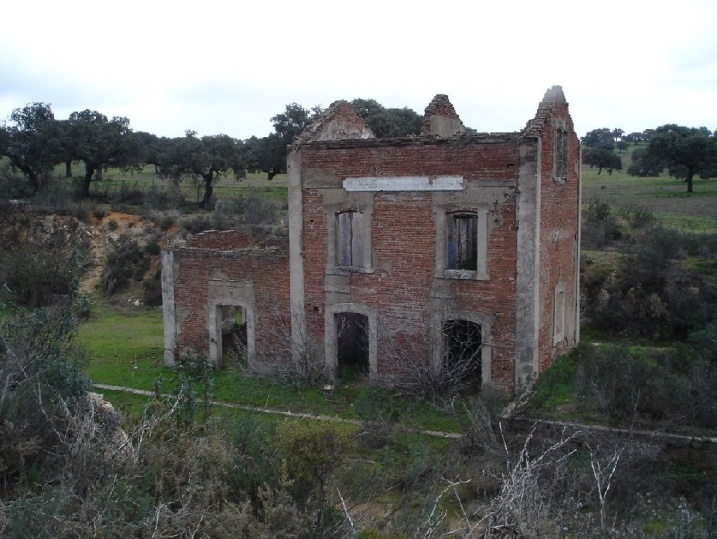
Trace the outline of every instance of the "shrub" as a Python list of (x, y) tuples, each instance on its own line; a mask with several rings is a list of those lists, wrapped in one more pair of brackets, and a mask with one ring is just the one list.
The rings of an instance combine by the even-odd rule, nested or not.
[(0, 294), (8, 300), (22, 305), (34, 307), (51, 305), (63, 297), (71, 295), (76, 289), (81, 272), (81, 264), (85, 254), (80, 248), (72, 245), (39, 245), (31, 243), (18, 243), (0, 258), (0, 280), (2, 287)]
[(7, 199), (21, 199), (30, 197), (34, 194), (34, 190), (25, 176), (16, 171), (14, 171), (7, 160), (2, 160), (0, 163), (0, 198)]
[(161, 247), (156, 239), (151, 239), (145, 246), (144, 250), (148, 255), (153, 256), (158, 256), (161, 251)]
[(275, 222), (278, 214), (278, 205), (276, 201), (262, 196), (251, 190), (242, 194), (236, 200), (236, 208), (237, 212), (243, 214), (244, 221), (249, 224), (270, 224)]
[(159, 222), (159, 226), (162, 231), (166, 231), (173, 226), (176, 222), (176, 218), (172, 215), (165, 215), (161, 217)]
[(630, 423), (638, 420), (642, 413), (654, 418), (660, 418), (665, 410), (665, 398), (663, 381), (659, 375), (659, 370), (654, 361), (650, 361), (631, 352), (625, 346), (585, 347), (578, 365), (576, 377), (576, 390), (578, 397), (578, 405), (583, 409), (596, 411), (616, 421)]
[(52, 308), (39, 309), (29, 314), (18, 314), (5, 320), (0, 329), (0, 384), (4, 389), (0, 396), (0, 461), (5, 484), (22, 478), (36, 468), (46, 475), (45, 480), (56, 475), (55, 466), (69, 451), (76, 433), (72, 427), (76, 414), (81, 411), (89, 382), (82, 370), (83, 354), (73, 343), (75, 321), (70, 304), (66, 303)]
[(108, 253), (103, 279), (105, 292), (110, 296), (128, 286), (131, 279), (141, 281), (149, 268), (150, 262), (150, 258), (148, 254), (140, 248), (136, 240), (127, 234), (122, 234), (114, 250)]
[(599, 276), (592, 273), (583, 272), (584, 312), (589, 321), (600, 329), (614, 334), (646, 336), (659, 339), (685, 338), (690, 332), (700, 329), (714, 320), (717, 312), (717, 290), (709, 281), (696, 274), (688, 272), (678, 261), (693, 252), (705, 253), (711, 251), (711, 243), (708, 236), (701, 242), (694, 241), (694, 235), (685, 234), (660, 226), (653, 226), (643, 230), (622, 247), (623, 253), (617, 271)]
[(583, 221), (581, 241), (583, 248), (588, 249), (603, 249), (613, 244), (622, 238), (622, 233), (609, 203), (594, 197), (587, 205), (582, 213)]
[(291, 484), (289, 490), (300, 507), (304, 506), (315, 515), (313, 525), (313, 536), (324, 536), (327, 530), (341, 526), (342, 516), (334, 510), (334, 491), (331, 487), (334, 474), (344, 460), (353, 435), (349, 427), (324, 421), (318, 422), (302, 421), (282, 423), (277, 432), (276, 443), (285, 463)]
[(213, 229), (213, 225), (211, 221), (207, 216), (197, 215), (189, 219), (181, 221), (181, 227), (188, 232), (194, 234)]
[(150, 278), (145, 279), (142, 283), (143, 303), (149, 306), (162, 306), (161, 268), (156, 271)]
[(653, 225), (656, 220), (655, 214), (648, 209), (637, 206), (633, 206), (631, 207), (621, 207), (618, 212), (621, 217), (625, 219), (630, 228), (635, 229), (641, 229)]
[(111, 204), (119, 204), (142, 205), (144, 200), (144, 192), (141, 186), (136, 181), (132, 186), (127, 182), (123, 181), (114, 190), (110, 191), (108, 190), (106, 195)]
[[(717, 425), (717, 364), (713, 360), (714, 349), (678, 343), (669, 348), (646, 351), (635, 351), (621, 345), (597, 346), (582, 345), (573, 350), (568, 357), (577, 364), (574, 377), (575, 387), (575, 399), (579, 410), (607, 418), (618, 424), (632, 426), (639, 423), (701, 427), (712, 428)], [(540, 388), (543, 383), (542, 378), (538, 385), (537, 401), (534, 405), (540, 405)]]
[(175, 208), (185, 199), (178, 186), (171, 184), (168, 189), (162, 189), (154, 184), (145, 188), (143, 196), (143, 206), (145, 210), (166, 210)]

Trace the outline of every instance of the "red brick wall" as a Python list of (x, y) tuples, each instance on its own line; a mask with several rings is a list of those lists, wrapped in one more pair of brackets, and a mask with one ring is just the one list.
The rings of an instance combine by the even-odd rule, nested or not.
[(567, 123), (569, 133), (568, 160), (568, 179), (564, 182), (555, 182), (553, 175), (553, 142), (555, 130), (549, 117), (543, 130), (541, 185), (540, 232), (540, 318), (539, 343), (540, 371), (544, 371), (557, 356), (567, 351), (567, 343), (565, 339), (553, 347), (554, 290), (561, 280), (565, 285), (566, 323), (566, 337), (569, 337), (567, 328), (573, 326), (568, 319), (574, 315), (569, 305), (575, 304), (576, 253), (578, 226), (578, 203), (579, 191), (577, 167), (575, 165), (579, 158), (579, 142), (574, 132), (572, 123), (566, 106), (558, 103), (553, 110), (553, 117)]
[(304, 169), (324, 169), (333, 171), (338, 178), (371, 176), (450, 175), (462, 175), (466, 180), (477, 179), (514, 180), (517, 176), (516, 165), (518, 157), (515, 142), (510, 140), (480, 143), (476, 137), (475, 142), (469, 143), (464, 140), (457, 142), (450, 139), (432, 143), (418, 142), (408, 145), (388, 146), (368, 143), (362, 144), (307, 147), (302, 147), (302, 165)]
[(230, 253), (201, 249), (187, 249), (174, 251), (175, 263), (179, 263), (179, 269), (175, 276), (174, 290), (177, 319), (181, 321), (182, 313), (189, 313), (180, 326), (177, 338), (177, 352), (181, 353), (186, 347), (191, 347), (201, 353), (209, 354), (209, 335), (207, 329), (207, 321), (208, 283), (211, 276), (219, 270), (227, 280), (249, 280), (254, 283), (256, 294), (256, 343), (273, 339), (277, 325), (288, 328), (290, 307), (289, 296), (289, 253), (270, 250), (249, 250)]
[[(432, 194), (424, 192), (375, 193), (372, 229), (372, 245), (375, 255), (374, 274), (353, 273), (350, 278), (352, 302), (379, 308), (379, 330), (414, 343), (427, 338), (430, 300), (436, 269), (436, 224), (432, 209)], [(440, 141), (434, 144), (421, 143), (389, 147), (368, 144), (355, 147), (302, 147), (302, 167), (330, 171), (340, 180), (350, 177), (375, 176), (401, 176), (462, 175), (468, 184), (472, 180), (517, 180), (517, 146), (512, 140), (495, 143), (448, 143)], [(493, 380), (512, 389), (514, 382), (514, 365), (516, 246), (515, 205), (512, 198), (489, 213), (494, 227), (489, 237), (488, 253), (490, 281), (451, 280), (457, 310), (493, 315), (492, 338), (494, 346), (492, 354)], [(315, 188), (303, 191), (305, 287), (308, 332), (321, 343), (324, 336), (324, 277), (327, 260), (327, 228), (321, 195)], [(378, 370), (382, 369), (382, 350), (379, 342)]]

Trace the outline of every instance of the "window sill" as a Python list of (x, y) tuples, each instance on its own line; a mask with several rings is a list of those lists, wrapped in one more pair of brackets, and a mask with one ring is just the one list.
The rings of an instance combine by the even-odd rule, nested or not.
[(341, 275), (348, 275), (353, 273), (370, 274), (375, 273), (373, 268), (347, 267), (326, 267), (326, 274)]
[(489, 280), (489, 274), (473, 270), (455, 270), (447, 269), (440, 273), (439, 273), (438, 277), (442, 277), (446, 279), (465, 280)]

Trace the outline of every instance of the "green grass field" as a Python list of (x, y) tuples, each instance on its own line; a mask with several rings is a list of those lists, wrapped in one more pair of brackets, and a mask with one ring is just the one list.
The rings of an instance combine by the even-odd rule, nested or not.
[(623, 161), (623, 170), (614, 172), (610, 176), (604, 169), (599, 176), (597, 168), (583, 167), (583, 188), (582, 192), (583, 204), (597, 197), (617, 207), (640, 207), (653, 211), (665, 225), (684, 231), (705, 232), (717, 232), (717, 179), (694, 179), (694, 193), (686, 193), (686, 183), (679, 179), (671, 178), (665, 174), (658, 177), (635, 177), (627, 175), (626, 171), (631, 162), (631, 154), (637, 147), (631, 145), (629, 150), (620, 154)]
[(94, 382), (131, 387), (139, 389), (151, 390), (156, 379), (167, 372), (163, 365), (163, 327), (162, 312), (160, 308), (129, 310), (120, 310), (101, 299), (96, 299), (89, 320), (80, 325), (78, 337), (80, 342), (89, 353), (91, 358), (85, 370)]
[[(213, 183), (215, 198), (230, 198), (250, 189), (267, 197), (281, 201), (286, 202), (287, 198), (287, 174), (276, 175), (271, 181), (267, 180), (267, 175), (263, 173), (249, 173), (246, 178), (237, 180), (232, 177), (221, 177)], [(110, 169), (106, 171), (101, 182), (92, 181), (91, 188), (93, 192), (101, 192), (107, 189), (116, 188), (123, 183), (131, 187), (146, 188), (154, 184), (160, 188), (166, 188), (170, 185), (170, 181), (159, 177), (154, 171), (154, 166), (145, 166), (141, 172), (123, 172), (117, 169)], [(203, 183), (181, 182), (180, 187), (187, 198), (187, 202), (200, 202), (203, 192)]]

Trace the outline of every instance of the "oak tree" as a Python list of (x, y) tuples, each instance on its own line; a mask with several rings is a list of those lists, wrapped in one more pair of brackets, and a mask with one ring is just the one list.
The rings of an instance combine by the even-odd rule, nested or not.
[(351, 103), (354, 107), (359, 115), (364, 119), (369, 128), (373, 131), (377, 138), (402, 137), (412, 135), (419, 135), (421, 131), (422, 117), (414, 111), (406, 107), (402, 108), (386, 108), (375, 100), (371, 99), (354, 99)]
[(43, 179), (51, 173), (55, 166), (60, 160), (60, 141), (58, 124), (49, 104), (35, 102), (14, 110), (9, 117), (10, 123), (4, 127), (4, 143), (0, 144), (0, 152), (9, 159), (12, 167), (22, 172), (28, 180), (33, 191), (39, 190)]
[(161, 175), (178, 182), (184, 179), (197, 179), (204, 183), (204, 193), (202, 199), (199, 203), (199, 208), (207, 208), (213, 193), (213, 184), (215, 180), (231, 173), (236, 179), (240, 178), (246, 167), (242, 154), (241, 147), (242, 143), (227, 135), (222, 134), (211, 136), (198, 137), (195, 131), (187, 131), (185, 137), (172, 139), (162, 159)]
[(95, 173), (99, 173), (106, 166), (112, 166), (124, 169), (130, 169), (139, 165), (140, 158), (138, 141), (132, 136), (128, 118), (122, 117), (114, 117), (110, 120), (102, 113), (88, 109), (80, 112), (73, 112), (69, 119), (69, 135), (72, 140), (71, 144), (75, 159), (83, 161), (85, 165), (85, 173), (81, 183), (80, 196), (87, 199), (90, 195), (90, 183)]
[(687, 186), (687, 192), (693, 192), (693, 181), (695, 174), (703, 178), (717, 177), (717, 140), (706, 127), (694, 128), (672, 124), (667, 124), (657, 128), (652, 135), (644, 152), (638, 154), (637, 159), (633, 155), (633, 164), (627, 173), (635, 173), (646, 170), (660, 170), (667, 169), (670, 176), (684, 179)]

